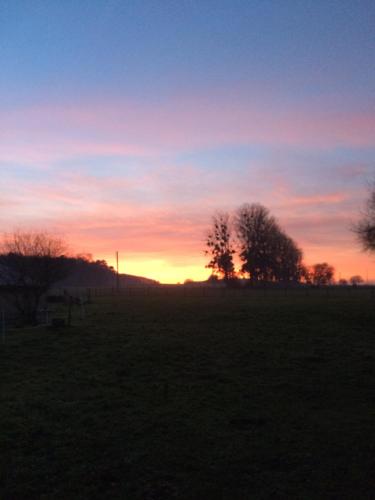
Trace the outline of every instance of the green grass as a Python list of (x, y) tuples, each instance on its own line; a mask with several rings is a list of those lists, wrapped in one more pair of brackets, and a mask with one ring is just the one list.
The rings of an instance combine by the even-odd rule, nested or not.
[(89, 307), (86, 321), (75, 320), (75, 326), (58, 331), (41, 327), (11, 332), (0, 346), (0, 500), (45, 499), (134, 499), (157, 500), (180, 499), (369, 499), (375, 497), (375, 348), (375, 300), (369, 293), (335, 294), (315, 293), (308, 297), (302, 292), (236, 293), (216, 297), (152, 296), (99, 298)]

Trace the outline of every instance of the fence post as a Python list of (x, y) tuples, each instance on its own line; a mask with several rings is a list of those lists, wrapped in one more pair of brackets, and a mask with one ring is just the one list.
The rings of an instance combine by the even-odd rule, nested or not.
[(72, 298), (73, 297), (69, 296), (68, 305), (68, 326), (71, 326), (72, 318)]
[(2, 337), (2, 341), (5, 342), (5, 311), (3, 302), (2, 301), (1, 308), (1, 323)]
[(80, 300), (81, 316), (81, 320), (84, 320), (85, 318), (85, 309), (83, 297), (81, 295)]

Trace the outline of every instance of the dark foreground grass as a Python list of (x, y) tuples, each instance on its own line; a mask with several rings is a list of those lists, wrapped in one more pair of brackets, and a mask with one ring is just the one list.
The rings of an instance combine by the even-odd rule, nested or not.
[(360, 294), (338, 297), (270, 294), (266, 297), (256, 294), (231, 294), (221, 297), (152, 297), (102, 298), (89, 307), (87, 320), (68, 329), (57, 331), (41, 328), (12, 332), (1, 346), (0, 471), (0, 496), (1, 500), (44, 499), (134, 499), (157, 500), (180, 499), (358, 499), (375, 498), (375, 354), (374, 347), (375, 327), (374, 298)]

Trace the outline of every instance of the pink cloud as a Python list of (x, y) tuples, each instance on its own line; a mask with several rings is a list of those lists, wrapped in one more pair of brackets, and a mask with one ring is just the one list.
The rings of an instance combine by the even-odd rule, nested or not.
[(0, 120), (2, 124), (0, 150), (1, 157), (8, 161), (48, 161), (80, 155), (111, 155), (140, 156), (155, 155), (162, 152), (238, 144), (254, 144), (327, 148), (340, 146), (355, 147), (366, 147), (375, 146), (375, 112), (360, 112), (353, 110), (328, 111), (324, 107), (314, 108), (305, 107), (287, 108), (274, 101), (240, 100), (213, 93), (211, 97), (200, 97), (178, 96), (161, 104), (115, 101), (110, 99), (106, 102), (81, 103), (70, 107), (55, 106), (33, 107), (0, 113)]
[(289, 192), (289, 195), (283, 197), (282, 203), (284, 209), (291, 208), (297, 208), (327, 205), (335, 205), (343, 202), (348, 199), (348, 193), (339, 193), (319, 194), (307, 196), (300, 196), (296, 195), (291, 197)]

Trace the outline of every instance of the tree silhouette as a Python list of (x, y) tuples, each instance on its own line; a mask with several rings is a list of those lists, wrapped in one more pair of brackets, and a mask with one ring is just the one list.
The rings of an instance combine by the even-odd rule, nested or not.
[(299, 281), (303, 270), (302, 265), (302, 252), (291, 238), (285, 234), (267, 208), (259, 204), (245, 204), (237, 210), (235, 222), (237, 236), (240, 246), (240, 257), (242, 261), (242, 272), (248, 273), (251, 282), (264, 281)]
[(272, 266), (271, 260), (272, 258), (272, 241), (277, 230), (277, 225), (275, 220), (269, 213), (268, 209), (259, 204), (244, 204), (237, 211), (235, 224), (240, 247), (240, 257), (243, 263), (241, 268), (242, 272), (249, 274), (251, 281), (265, 280), (269, 280), (269, 271)]
[(333, 283), (334, 273), (335, 272), (334, 267), (325, 262), (323, 263), (318, 263), (312, 266), (311, 275), (311, 279), (313, 284), (319, 286), (329, 285)]
[(69, 260), (64, 257), (66, 246), (63, 241), (46, 233), (17, 232), (5, 237), (0, 256), (0, 279), (2, 284), (8, 291), (8, 297), (21, 315), (24, 321), (31, 324), (36, 322), (38, 309), (41, 298), (51, 287), (55, 283), (64, 278), (69, 272)]
[(221, 276), (227, 281), (234, 276), (234, 272), (233, 255), (235, 252), (232, 242), (230, 219), (229, 215), (226, 213), (218, 213), (212, 217), (212, 227), (208, 234), (206, 242), (207, 247), (206, 254), (211, 256), (211, 260), (206, 267), (210, 268)]
[(375, 252), (375, 184), (374, 182), (371, 188), (370, 187), (370, 192), (362, 218), (354, 227), (354, 232), (356, 233), (359, 240), (362, 246), (365, 251)]
[(300, 281), (304, 273), (304, 268), (302, 261), (303, 254), (301, 249), (299, 249), (293, 239), (286, 235), (283, 231), (279, 230), (279, 232), (275, 234), (274, 251), (273, 273), (273, 277), (276, 281), (285, 282), (296, 282)]
[(357, 286), (364, 283), (364, 279), (359, 275), (355, 275), (351, 277), (350, 277), (349, 281), (352, 286)]

